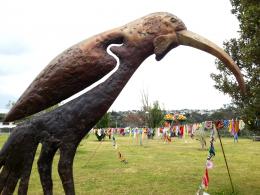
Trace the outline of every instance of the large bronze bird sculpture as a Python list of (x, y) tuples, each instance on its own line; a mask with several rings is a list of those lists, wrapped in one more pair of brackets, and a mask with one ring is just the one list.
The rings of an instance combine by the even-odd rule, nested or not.
[(52, 163), (56, 151), (60, 150), (60, 157), (58, 165), (58, 172), (66, 194), (75, 194), (73, 175), (73, 161), (77, 147), (82, 139), (107, 111), (138, 67), (150, 55), (155, 54), (156, 60), (160, 60), (172, 49), (180, 45), (190, 46), (207, 52), (219, 58), (235, 76), (242, 92), (246, 91), (243, 77), (238, 67), (233, 61), (221, 48), (204, 38), (187, 30), (183, 22), (178, 18), (170, 13), (158, 12), (146, 16), (120, 27), (102, 33), (82, 41), (66, 50), (51, 61), (49, 65), (38, 75), (6, 116), (6, 121), (14, 121), (36, 113), (58, 103), (98, 81), (115, 68), (117, 63), (114, 57), (107, 53), (108, 46), (112, 44), (121, 44), (121, 46), (113, 46), (109, 49), (119, 58), (119, 65), (116, 71), (104, 81), (82, 95), (50, 112), (35, 116), (19, 124), (12, 132), (10, 136), (0, 151), (0, 164), (2, 168), (0, 175), (0, 191), (4, 194), (12, 194), (19, 181), (18, 194), (27, 194), (30, 175), (35, 154), (38, 144), (42, 144), (40, 155), (37, 163), (41, 182), (44, 194), (53, 194), (52, 171)]

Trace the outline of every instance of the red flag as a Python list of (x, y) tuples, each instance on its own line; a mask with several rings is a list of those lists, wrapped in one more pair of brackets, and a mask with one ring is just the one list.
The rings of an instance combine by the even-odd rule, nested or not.
[(202, 183), (206, 190), (208, 187), (209, 183), (208, 170), (206, 167), (205, 172), (205, 173), (202, 180)]

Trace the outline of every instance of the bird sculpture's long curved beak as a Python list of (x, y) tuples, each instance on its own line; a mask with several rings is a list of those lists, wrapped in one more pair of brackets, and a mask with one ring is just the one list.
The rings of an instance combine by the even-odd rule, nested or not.
[(201, 36), (197, 34), (187, 30), (184, 30), (176, 32), (177, 37), (177, 41), (179, 45), (184, 45), (193, 47), (204, 51), (213, 55), (222, 61), (227, 67), (234, 75), (235, 76), (241, 90), (242, 94), (245, 94), (246, 89), (244, 80), (239, 68), (228, 54), (222, 49), (212, 42)]

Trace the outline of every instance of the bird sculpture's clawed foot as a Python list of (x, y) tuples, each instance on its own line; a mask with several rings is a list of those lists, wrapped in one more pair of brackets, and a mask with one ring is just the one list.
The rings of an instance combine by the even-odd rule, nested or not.
[(53, 160), (55, 154), (58, 149), (60, 150), (60, 157), (58, 165), (58, 172), (62, 182), (65, 194), (75, 194), (74, 184), (73, 177), (73, 160), (76, 152), (76, 148), (75, 146), (63, 145), (59, 143), (61, 142), (52, 141), (54, 142), (48, 141), (42, 143), (42, 147), (41, 151), (40, 156), (37, 163), (38, 165), (38, 169), (44, 194), (53, 194), (52, 170), (52, 166)]
[(59, 140), (57, 140), (52, 137), (51, 137), (46, 133), (47, 136), (41, 141), (42, 145), (42, 146), (39, 158), (37, 163), (38, 165), (38, 170), (40, 177), (41, 182), (44, 194), (53, 194), (53, 190), (52, 173), (52, 167), (53, 159), (55, 154), (58, 149), (59, 144), (60, 144)]
[(34, 132), (25, 129), (21, 130), (18, 126), (10, 136), (8, 140), (3, 147), (0, 153), (0, 163), (1, 167), (0, 180), (0, 190), (1, 194), (13, 194), (13, 193), (18, 182), (20, 180), (19, 184), (18, 193), (21, 194), (27, 194), (30, 175), (35, 154), (38, 144), (37, 140), (35, 139)]

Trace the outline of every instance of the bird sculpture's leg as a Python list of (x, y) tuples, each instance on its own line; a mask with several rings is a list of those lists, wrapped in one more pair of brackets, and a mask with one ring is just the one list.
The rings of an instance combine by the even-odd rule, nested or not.
[(27, 194), (29, 181), (32, 168), (32, 166), (34, 159), (35, 154), (37, 149), (37, 144), (34, 149), (34, 154), (33, 152), (28, 154), (26, 158), (27, 159), (26, 162), (27, 165), (23, 167), (25, 167), (21, 176), (20, 182), (19, 183), (18, 194)]
[(8, 167), (6, 166), (4, 166), (1, 171), (0, 176), (0, 191), (1, 193), (4, 187), (10, 171)]
[(54, 156), (58, 148), (57, 146), (49, 143), (44, 142), (42, 145), (40, 156), (37, 163), (38, 165), (38, 170), (40, 177), (41, 182), (44, 194), (53, 194), (52, 172), (52, 164)]
[(35, 137), (34, 131), (27, 129), (20, 130), (24, 127), (19, 127), (10, 135), (9, 140), (4, 146), (0, 153), (0, 163), (2, 167), (0, 175), (0, 192), (3, 194), (13, 194), (15, 187), (20, 179), (19, 191), (18, 189), (19, 194), (26, 194), (28, 189), (28, 183), (31, 171), (31, 169), (38, 143)]
[(14, 190), (15, 190), (15, 186), (16, 186), (19, 179), (19, 173), (15, 172), (16, 171), (9, 170), (9, 172), (8, 176), (6, 180), (6, 184), (4, 188), (3, 189), (2, 194), (5, 195), (13, 194)]
[[(60, 158), (58, 166), (58, 170), (63, 186), (66, 195), (74, 195), (75, 193), (73, 177), (73, 160), (76, 152), (77, 146), (73, 146), (68, 143), (66, 143), (66, 146), (61, 148), (60, 149)], [(69, 145), (71, 146), (68, 146)]]
[[(5, 185), (3, 189), (2, 194), (13, 194), (14, 191), (18, 181), (20, 179), (18, 194), (27, 194), (29, 181), (30, 175), (34, 157), (36, 150), (36, 148), (35, 147), (35, 152), (27, 154), (24, 156), (26, 160), (23, 165), (23, 169), (19, 169), (16, 165), (13, 168), (9, 169), (8, 177), (6, 177)], [(7, 171), (10, 164), (4, 167)], [(3, 174), (4, 176), (7, 172)]]

